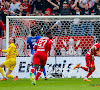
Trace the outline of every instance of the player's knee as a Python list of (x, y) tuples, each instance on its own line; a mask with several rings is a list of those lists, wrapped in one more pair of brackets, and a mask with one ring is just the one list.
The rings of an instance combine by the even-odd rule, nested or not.
[(34, 64), (33, 67), (37, 68), (38, 66), (38, 64)]
[(95, 69), (95, 66), (93, 66), (93, 69)]
[(95, 71), (95, 67), (93, 65), (93, 67), (89, 69), (94, 72)]

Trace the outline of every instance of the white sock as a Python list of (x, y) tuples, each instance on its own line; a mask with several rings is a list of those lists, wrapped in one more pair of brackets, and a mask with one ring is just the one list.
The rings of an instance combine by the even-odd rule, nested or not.
[(88, 79), (85, 75), (84, 79)]

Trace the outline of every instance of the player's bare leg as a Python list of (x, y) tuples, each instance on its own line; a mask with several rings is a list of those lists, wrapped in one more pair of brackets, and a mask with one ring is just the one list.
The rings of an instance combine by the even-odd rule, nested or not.
[(84, 81), (90, 81), (92, 80), (88, 80), (88, 78), (95, 70), (95, 65), (92, 65), (94, 66), (90, 68), (81, 66), (79, 65), (81, 64), (77, 64), (74, 68), (74, 69), (79, 68), (81, 68), (86, 71), (90, 71), (89, 72), (87, 75), (83, 80)]
[(94, 67), (89, 68), (89, 72), (85, 78), (84, 77), (83, 81), (90, 81), (92, 80), (88, 80), (88, 78), (95, 70), (95, 65), (92, 66)]
[(86, 71), (88, 71), (90, 69), (87, 67), (80, 66), (80, 64), (77, 64), (74, 68), (74, 69), (79, 68), (81, 68), (85, 70)]
[(31, 68), (30, 76), (30, 80), (31, 80), (33, 85), (37, 84), (36, 83), (36, 80), (34, 79), (33, 74), (36, 70), (36, 69), (38, 66), (38, 64), (34, 64), (32, 70)]
[(13, 77), (15, 76), (9, 74), (13, 73), (12, 72), (12, 70), (8, 70), (6, 74), (6, 77), (9, 78), (13, 78), (13, 79), (15, 82), (18, 78), (18, 76)]
[(6, 78), (3, 70), (1, 69), (6, 66), (2, 63), (1, 65), (0, 63), (0, 73), (1, 73), (3, 77), (4, 78), (0, 80), (0, 81), (4, 81), (8, 79)]

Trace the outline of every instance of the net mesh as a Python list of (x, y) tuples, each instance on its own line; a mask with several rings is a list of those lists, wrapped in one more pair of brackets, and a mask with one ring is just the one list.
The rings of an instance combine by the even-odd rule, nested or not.
[[(36, 35), (40, 35), (44, 37), (46, 33), (48, 30), (52, 31), (54, 37), (53, 38), (56, 48), (56, 52), (55, 52), (57, 56), (83, 56), (87, 53), (88, 49), (92, 46), (95, 41), (96, 43), (96, 37), (99, 36), (100, 36), (100, 18), (32, 18), (10, 18), (9, 21), (9, 36), (16, 37), (16, 44), (15, 44), (17, 48), (19, 55), (20, 56), (29, 56), (29, 51), (27, 49), (26, 40), (30, 35), (31, 30), (34, 30), (36, 33)], [(51, 54), (53, 57), (54, 53), (53, 50)]]

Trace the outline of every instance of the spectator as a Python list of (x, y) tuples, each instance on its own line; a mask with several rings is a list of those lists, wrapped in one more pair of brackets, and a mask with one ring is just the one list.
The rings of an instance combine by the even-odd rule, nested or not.
[(97, 6), (95, 12), (96, 10), (96, 15), (100, 15), (100, 3), (97, 3)]
[(1, 5), (0, 7), (0, 15), (4, 24), (6, 23), (6, 17), (2, 9), (1, 10)]
[(4, 13), (6, 16), (9, 15), (9, 11), (10, 5), (8, 1), (6, 1), (4, 5), (4, 7), (2, 7), (2, 9)]
[(80, 7), (78, 2), (77, 6), (81, 11), (82, 15), (91, 15), (91, 11), (96, 8), (96, 4), (97, 6), (96, 2), (95, 5), (91, 8), (90, 9), (88, 4), (86, 4), (85, 3), (84, 8)]
[(81, 26), (83, 30), (82, 31), (82, 36), (93, 36), (94, 28), (94, 26), (93, 26), (91, 21), (86, 21), (84, 22), (83, 22)]
[(60, 6), (60, 7), (52, 2), (50, 1), (52, 0), (46, 0), (53, 5), (53, 6), (58, 7), (56, 8), (60, 10), (60, 14), (63, 15), (70, 15), (71, 8), (72, 10), (77, 4), (78, 3), (74, 3), (74, 5), (68, 7), (68, 5), (66, 1), (63, 2), (63, 6)]
[(26, 14), (27, 12), (23, 10), (23, 5), (20, 4), (19, 7), (19, 11), (18, 8), (15, 12), (15, 15), (20, 16), (26, 16)]
[(1, 37), (6, 35), (5, 30), (4, 24), (2, 20), (2, 17), (0, 17), (0, 37)]
[(44, 2), (41, 0), (36, 0), (36, 2), (35, 0), (31, 6), (31, 13), (32, 15), (33, 11), (38, 10), (44, 12), (45, 8)]
[(53, 15), (55, 14), (51, 13), (51, 9), (49, 8), (47, 8), (45, 12), (44, 16), (55, 16)]
[[(80, 7), (84, 8), (84, 4), (88, 3), (87, 2), (87, 0), (79, 0), (79, 5)], [(75, 0), (75, 3), (78, 2), (78, 0)]]
[(72, 11), (72, 15), (82, 15), (82, 13), (78, 7), (75, 7)]
[(79, 19), (74, 19), (73, 23), (71, 23), (70, 28), (70, 29), (72, 36), (85, 36), (85, 31), (82, 31), (86, 29), (82, 28), (81, 24)]
[(23, 0), (23, 3), (21, 3), (23, 6), (23, 10), (27, 11), (25, 12), (30, 12), (30, 10), (31, 6), (29, 5), (28, 0)]
[(20, 3), (18, 2), (16, 1), (18, 0), (12, 0), (12, 2), (10, 6), (9, 10), (12, 12), (18, 9), (19, 9), (19, 7)]
[[(54, 12), (53, 9), (54, 5), (53, 7), (47, 0), (43, 0), (45, 1), (45, 10), (48, 8), (50, 8), (52, 12)], [(52, 0), (51, 0), (52, 2), (54, 1)]]
[(50, 21), (47, 19), (45, 19), (43, 27), (41, 30), (42, 34), (42, 36), (46, 36), (46, 32), (49, 30), (50, 26)]
[(87, 0), (87, 5), (88, 3), (90, 9), (91, 8), (95, 5), (95, 0)]
[[(58, 11), (57, 7), (55, 7), (53, 8), (55, 15), (59, 15), (59, 9)], [(60, 0), (56, 0), (54, 3), (59, 6), (60, 6)]]
[(62, 24), (60, 20), (56, 21), (56, 23), (49, 29), (51, 30), (55, 27), (57, 26), (58, 29), (55, 35), (61, 36), (59, 35), (61, 35), (62, 27), (61, 29)]

